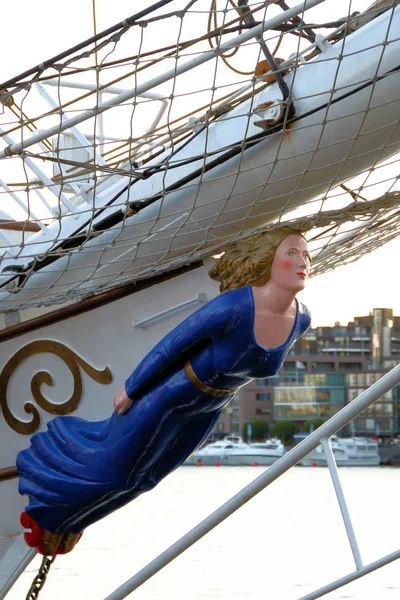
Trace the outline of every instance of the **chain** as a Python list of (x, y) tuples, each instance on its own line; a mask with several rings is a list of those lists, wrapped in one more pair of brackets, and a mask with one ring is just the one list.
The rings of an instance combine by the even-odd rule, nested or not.
[(38, 596), (46, 581), (46, 578), (52, 564), (57, 556), (43, 556), (42, 562), (38, 572), (33, 581), (29, 591), (26, 597), (26, 600), (37, 600)]

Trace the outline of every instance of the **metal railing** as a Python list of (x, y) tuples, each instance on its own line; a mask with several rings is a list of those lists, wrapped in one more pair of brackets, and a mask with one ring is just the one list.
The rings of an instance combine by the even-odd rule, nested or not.
[(125, 598), (159, 571), (246, 503), (301, 460), (322, 442), (329, 466), (356, 566), (356, 570), (299, 599), (300, 600), (314, 600), (342, 586), (400, 558), (400, 549), (365, 566), (363, 564), (340, 482), (334, 457), (328, 439), (334, 434), (387, 392), (400, 383), (400, 365), (398, 365), (305, 439), (282, 457), (256, 479), (210, 515), (113, 592), (104, 600), (120, 600)]

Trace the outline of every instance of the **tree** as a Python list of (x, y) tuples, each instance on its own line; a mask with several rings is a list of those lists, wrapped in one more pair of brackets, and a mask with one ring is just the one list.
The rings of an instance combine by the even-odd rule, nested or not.
[[(320, 427), (325, 421), (324, 419), (320, 418), (315, 418), (308, 421), (303, 424), (303, 431), (307, 433), (313, 430), (313, 431)], [(313, 428), (310, 426), (313, 425)]]
[(295, 433), (296, 429), (295, 423), (290, 420), (281, 420), (275, 422), (272, 426), (271, 431), (271, 435), (279, 438), (283, 442), (287, 441), (293, 438), (293, 434)]
[(243, 424), (242, 431), (242, 437), (247, 443), (248, 439), (248, 425), (251, 425), (251, 441), (261, 441), (265, 439), (268, 434), (269, 426), (267, 422), (261, 419), (250, 419)]

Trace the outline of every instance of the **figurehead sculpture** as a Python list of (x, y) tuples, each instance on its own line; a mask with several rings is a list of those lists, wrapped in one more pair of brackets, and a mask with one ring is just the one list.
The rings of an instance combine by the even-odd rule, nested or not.
[(26, 540), (44, 554), (63, 553), (70, 550), (86, 527), (150, 489), (177, 467), (206, 439), (224, 408), (238, 389), (255, 378), (265, 378), (275, 375), (282, 365), (292, 345), (310, 327), (310, 314), (295, 296), (305, 285), (310, 263), (306, 239), (298, 233), (285, 227), (253, 236), (232, 245), (211, 269), (210, 276), (220, 282), (221, 294), (192, 314), (162, 339), (141, 362), (118, 391), (114, 400), (115, 411), (109, 419), (95, 423), (68, 416), (56, 418), (48, 424), (48, 431), (33, 435), (30, 448), (19, 453), (17, 463), (20, 479), (20, 493), (29, 495), (29, 502), (22, 523), (36, 533)]

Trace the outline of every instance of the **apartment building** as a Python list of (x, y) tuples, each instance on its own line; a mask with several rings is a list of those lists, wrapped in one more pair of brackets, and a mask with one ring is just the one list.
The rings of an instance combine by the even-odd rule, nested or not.
[[(369, 315), (356, 317), (346, 326), (338, 324), (311, 329), (293, 347), (279, 374), (269, 380), (255, 380), (240, 390), (218, 422), (214, 431), (220, 436), (230, 432), (241, 433), (244, 423), (252, 419), (263, 419), (271, 425), (277, 420), (289, 419), (294, 421), (298, 430), (302, 429), (304, 422), (316, 417), (328, 419), (400, 362), (400, 316), (394, 316), (391, 308), (374, 308)], [(348, 431), (363, 435), (378, 435), (391, 436), (399, 432), (399, 412), (400, 392), (399, 385), (353, 421)]]

